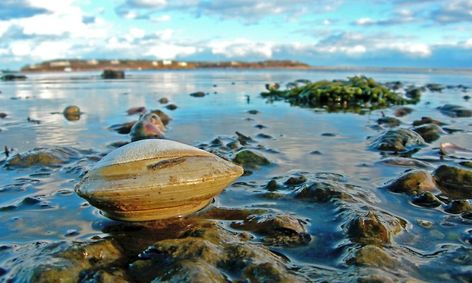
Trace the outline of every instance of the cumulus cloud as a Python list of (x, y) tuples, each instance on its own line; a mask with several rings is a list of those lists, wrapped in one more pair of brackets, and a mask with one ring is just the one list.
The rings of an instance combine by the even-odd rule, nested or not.
[(222, 40), (210, 42), (208, 46), (212, 53), (218, 55), (222, 55), (228, 58), (241, 58), (254, 56), (258, 57), (271, 58), (273, 53), (273, 49), (274, 45), (268, 42), (257, 42), (251, 41), (247, 39), (240, 38), (240, 39), (231, 40), (227, 41)]
[(441, 24), (447, 24), (464, 22), (467, 23), (472, 23), (472, 0), (454, 0), (452, 1), (446, 1), (438, 8), (432, 11), (431, 18), (435, 21)]
[(353, 24), (360, 26), (388, 26), (402, 24), (411, 23), (417, 20), (418, 15), (412, 11), (407, 9), (402, 9), (395, 11), (393, 15), (389, 18), (385, 19), (373, 19), (369, 17), (363, 17), (356, 20)]
[(0, 20), (7, 20), (19, 18), (26, 18), (41, 14), (44, 14), (49, 12), (48, 10), (31, 4), (30, 2), (23, 0), (2, 0), (0, 3)]

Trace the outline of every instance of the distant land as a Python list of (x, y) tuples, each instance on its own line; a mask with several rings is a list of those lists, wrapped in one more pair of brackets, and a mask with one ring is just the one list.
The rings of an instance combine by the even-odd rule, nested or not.
[(370, 72), (395, 72), (418, 73), (472, 73), (472, 68), (428, 68), (406, 67), (373, 67), (351, 66), (312, 66), (302, 62), (290, 60), (269, 60), (252, 62), (236, 61), (187, 61), (165, 60), (123, 59), (110, 60), (98, 59), (85, 60), (81, 59), (57, 59), (28, 65), (21, 68), (21, 72), (29, 73), (42, 72), (70, 72), (93, 71), (99, 71), (107, 69), (122, 70), (164, 70), (219, 69), (217, 68), (226, 69), (305, 69), (323, 71), (347, 71)]
[(300, 69), (310, 69), (309, 65), (301, 62), (286, 60), (272, 60), (253, 62), (230, 61), (210, 62), (191, 61), (157, 60), (101, 60), (61, 59), (59, 60), (46, 61), (36, 64), (28, 65), (21, 68), (21, 72), (65, 72), (88, 71), (109, 69), (122, 70), (149, 70), (172, 69), (190, 69), (221, 68), (244, 69), (264, 69), (277, 68)]

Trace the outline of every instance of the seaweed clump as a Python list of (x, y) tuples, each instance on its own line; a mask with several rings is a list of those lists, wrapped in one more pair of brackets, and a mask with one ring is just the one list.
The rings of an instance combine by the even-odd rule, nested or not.
[(362, 110), (370, 110), (384, 108), (394, 105), (400, 105), (419, 102), (419, 98), (408, 99), (400, 95), (384, 85), (375, 81), (374, 79), (364, 76), (349, 77), (347, 80), (336, 80), (330, 81), (324, 80), (302, 84), (291, 83), (292, 87), (286, 90), (281, 90), (267, 89), (270, 91), (261, 93), (263, 97), (279, 100), (285, 100), (294, 105), (313, 108), (320, 107), (324, 107), (329, 111), (333, 111), (362, 112)]

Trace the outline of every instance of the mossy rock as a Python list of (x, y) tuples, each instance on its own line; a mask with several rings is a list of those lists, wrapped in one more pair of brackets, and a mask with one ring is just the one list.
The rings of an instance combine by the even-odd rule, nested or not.
[(415, 170), (404, 174), (397, 179), (388, 184), (385, 188), (393, 192), (398, 193), (404, 193), (410, 195), (417, 195), (424, 192), (437, 190), (436, 188), (431, 175), (429, 172), (421, 170)]
[(464, 169), (456, 167), (446, 165), (442, 165), (436, 169), (433, 174), (436, 183), (440, 190), (446, 194), (449, 197), (453, 199), (465, 199), (472, 198), (472, 170)]
[(261, 166), (265, 166), (270, 164), (270, 162), (267, 158), (260, 154), (254, 152), (250, 150), (242, 150), (238, 152), (237, 152), (234, 158), (233, 157), (233, 162), (234, 162), (241, 165), (246, 169), (246, 168), (251, 169), (256, 169), (260, 167)]
[(348, 261), (349, 264), (352, 264), (366, 266), (389, 269), (398, 266), (398, 262), (381, 248), (377, 246), (373, 245), (367, 245), (359, 249), (353, 258)]
[(373, 140), (370, 145), (370, 148), (375, 150), (384, 151), (403, 152), (413, 150), (425, 146), (426, 144), (423, 138), (417, 133), (411, 130), (407, 129), (398, 129), (394, 130), (390, 130), (385, 132)]
[(433, 124), (427, 124), (419, 126), (413, 128), (413, 132), (414, 131), (421, 135), (426, 142), (430, 143), (440, 138), (441, 135), (446, 133), (437, 125)]

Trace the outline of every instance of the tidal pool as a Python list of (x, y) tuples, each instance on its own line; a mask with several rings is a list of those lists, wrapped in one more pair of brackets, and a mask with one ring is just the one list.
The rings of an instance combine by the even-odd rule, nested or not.
[[(390, 128), (377, 124), (377, 118), (394, 115), (398, 107), (369, 111), (363, 114), (324, 111), (293, 106), (283, 101), (270, 101), (260, 96), (267, 82), (279, 82), (282, 86), (297, 79), (321, 80), (344, 79), (357, 73), (339, 72), (268, 70), (235, 71), (231, 70), (183, 71), (129, 72), (124, 80), (104, 80), (96, 73), (31, 74), (26, 81), (0, 82), (0, 111), (8, 115), (0, 120), (0, 146), (8, 148), (9, 156), (40, 148), (61, 153), (62, 163), (49, 166), (11, 166), (4, 152), (0, 158), (0, 280), (31, 281), (48, 276), (74, 276), (85, 282), (103, 282), (107, 279), (144, 282), (151, 279), (191, 281), (193, 272), (198, 271), (215, 281), (233, 280), (272, 281), (318, 281), (341, 282), (361, 280), (400, 280), (449, 281), (466, 282), (472, 278), (472, 217), (445, 211), (452, 200), (436, 191), (440, 205), (430, 208), (414, 204), (412, 196), (391, 192), (382, 188), (408, 170), (419, 169), (431, 172), (443, 164), (459, 166), (460, 162), (470, 161), (470, 155), (455, 157), (441, 156), (438, 149), (441, 143), (452, 143), (472, 150), (472, 118), (447, 116), (436, 108), (452, 103), (472, 110), (472, 102), (463, 97), (472, 96), (472, 76), (468, 73), (363, 73), (380, 82), (400, 81), (405, 85), (422, 86), (432, 82), (446, 87), (441, 93), (425, 90), (418, 105), (406, 105), (414, 111), (398, 118), (402, 123), (395, 128), (412, 128), (413, 121), (428, 116), (447, 124), (439, 139), (427, 144), (407, 159), (426, 163), (425, 169), (417, 163), (390, 161), (398, 155), (383, 154), (369, 147), (372, 139)], [(112, 150), (114, 142), (130, 142), (130, 137), (108, 129), (111, 125), (137, 120), (138, 116), (125, 113), (130, 107), (162, 110), (172, 118), (167, 128), (166, 138), (217, 152), (219, 143), (237, 140), (236, 131), (254, 140), (245, 147), (263, 154), (272, 164), (254, 169), (225, 190), (207, 209), (196, 216), (154, 223), (126, 224), (107, 219), (74, 192), (74, 187), (86, 171), (105, 154)], [(115, 258), (84, 264), (76, 258), (80, 268), (71, 270), (64, 252), (104, 240), (113, 242), (120, 252)], [(359, 241), (352, 230), (358, 218), (364, 217), (367, 226), (372, 224), (369, 212), (375, 213), (388, 229), (388, 240), (380, 243)], [(338, 193), (307, 200), (297, 196), (304, 187), (315, 184), (332, 187)], [(169, 245), (184, 246), (191, 250), (202, 243), (180, 242), (189, 238), (205, 239), (204, 251), (190, 253), (169, 252)], [(78, 120), (68, 121), (61, 113), (67, 105), (78, 105), (83, 113)], [(257, 254), (235, 253), (234, 242), (249, 248)], [(205, 253), (209, 247), (215, 247), (223, 256), (217, 260)], [(285, 183), (289, 178), (302, 176), (306, 179), (295, 184)], [(45, 266), (50, 263), (63, 271), (52, 274)], [(274, 178), (279, 187), (269, 191), (266, 185)], [(253, 221), (270, 223), (267, 229), (252, 225)], [(209, 94), (203, 97), (189, 96), (198, 90)], [(176, 110), (167, 110), (168, 104), (176, 104)], [(161, 97), (169, 98), (166, 105), (159, 102)], [(157, 266), (161, 267), (162, 272), (150, 272)], [(288, 225), (293, 220), (299, 224)]]

